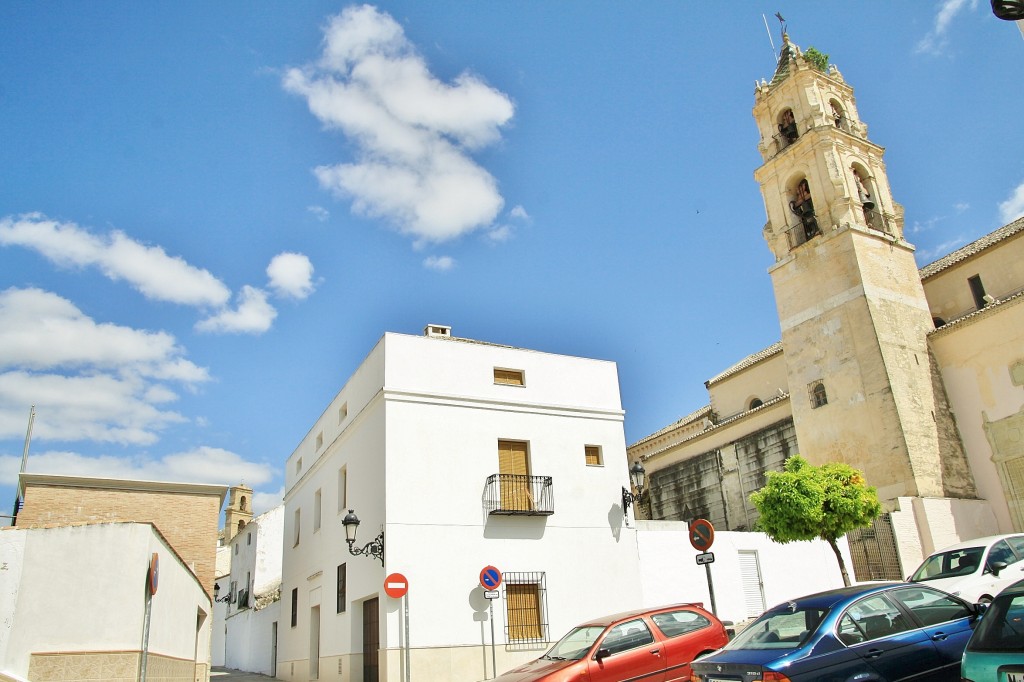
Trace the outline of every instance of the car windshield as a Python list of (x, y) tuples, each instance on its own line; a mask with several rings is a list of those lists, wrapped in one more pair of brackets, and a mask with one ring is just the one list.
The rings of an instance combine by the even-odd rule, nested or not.
[(942, 552), (929, 556), (909, 579), (916, 582), (969, 575), (975, 572), (981, 563), (984, 552), (984, 547), (973, 547)]
[(605, 626), (582, 626), (573, 629), (546, 652), (542, 658), (553, 660), (578, 660), (584, 657), (601, 634), (605, 630)]
[(765, 613), (735, 637), (725, 648), (730, 649), (795, 649), (801, 646), (818, 628), (827, 611), (819, 609), (798, 608), (792, 603), (785, 607), (775, 609)]
[(1014, 596), (1006, 595), (995, 599), (986, 611), (967, 647), (971, 651), (1024, 651), (1024, 594)]

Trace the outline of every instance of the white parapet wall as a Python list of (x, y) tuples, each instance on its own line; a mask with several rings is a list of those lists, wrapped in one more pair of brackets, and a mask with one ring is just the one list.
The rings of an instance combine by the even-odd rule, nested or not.
[[(748, 532), (720, 532), (715, 534), (710, 551), (715, 556), (709, 570), (695, 562), (699, 552), (690, 545), (688, 523), (672, 521), (636, 521), (644, 604), (648, 606), (681, 602), (702, 602), (710, 611), (711, 601), (708, 579), (710, 573), (715, 599), (715, 609), (720, 619), (740, 623), (757, 616), (764, 609), (796, 597), (843, 586), (839, 565), (831, 547), (824, 541), (796, 542), (783, 545), (775, 542), (762, 533)], [(841, 538), (838, 543), (852, 581), (852, 565), (846, 540)]]

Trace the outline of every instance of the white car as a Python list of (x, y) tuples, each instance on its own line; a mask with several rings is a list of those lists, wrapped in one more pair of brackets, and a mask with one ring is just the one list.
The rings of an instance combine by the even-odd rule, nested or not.
[(990, 603), (995, 595), (1011, 584), (1024, 578), (1024, 534), (1014, 534), (983, 537), (952, 545), (930, 555), (907, 580), (914, 582), (921, 582), (954, 595), (970, 603)]

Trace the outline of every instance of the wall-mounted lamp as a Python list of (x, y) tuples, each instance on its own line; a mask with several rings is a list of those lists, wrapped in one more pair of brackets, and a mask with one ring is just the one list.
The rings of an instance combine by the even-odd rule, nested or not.
[(622, 489), (622, 504), (624, 517), (628, 526), (628, 509), (631, 504), (636, 503), (641, 503), (643, 499), (646, 471), (641, 463), (638, 459), (629, 470), (630, 479), (632, 486), (638, 492), (632, 493), (624, 487)]
[(221, 588), (219, 584), (215, 583), (214, 588), (214, 602), (229, 602), (233, 596), (230, 592), (222, 598), (219, 597), (220, 590)]
[(1024, 0), (991, 0), (991, 7), (994, 14), (998, 18), (1010, 21), (1015, 21), (1024, 20)]
[(345, 528), (346, 538), (349, 548), (350, 554), (358, 556), (361, 555), (377, 558), (384, 566), (384, 533), (383, 528), (378, 536), (363, 547), (359, 549), (354, 548), (357, 530), (361, 520), (356, 515), (352, 509), (349, 509), (347, 514), (342, 522)]

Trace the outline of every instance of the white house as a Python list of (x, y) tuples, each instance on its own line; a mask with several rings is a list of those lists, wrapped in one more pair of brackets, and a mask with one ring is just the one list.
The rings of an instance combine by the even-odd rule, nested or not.
[(282, 505), (256, 517), (235, 534), (227, 546), (230, 558), (230, 572), (218, 591), (226, 601), (218, 604), (224, 606), (224, 665), (230, 668), (274, 676), (276, 672), (276, 647), (280, 616), (280, 596), (282, 561), (282, 542), (284, 509)]
[(74, 679), (104, 679), (112, 682), (141, 679), (143, 664), (149, 679), (186, 680), (207, 679), (211, 601), (197, 577), (153, 524), (147, 523), (113, 522), (38, 528), (6, 527), (0, 534), (0, 678), (41, 682)]
[[(286, 679), (401, 679), (406, 660), (418, 680), (481, 680), (539, 654), (548, 641), (589, 616), (631, 608), (642, 602), (637, 546), (632, 528), (626, 527), (621, 490), (628, 484), (623, 424), (616, 365), (612, 362), (563, 356), (451, 337), (448, 327), (430, 325), (423, 336), (385, 334), (298, 445), (286, 463), (285, 528), (278, 677)], [(479, 577), (486, 566), (496, 566), (505, 576), (493, 602), (485, 598)], [(409, 581), (406, 602), (383, 594), (385, 575), (400, 573)], [(346, 543), (343, 522), (351, 509), (361, 522), (353, 548), (368, 554), (352, 555)], [(385, 550), (382, 558), (369, 555), (377, 545)]]

